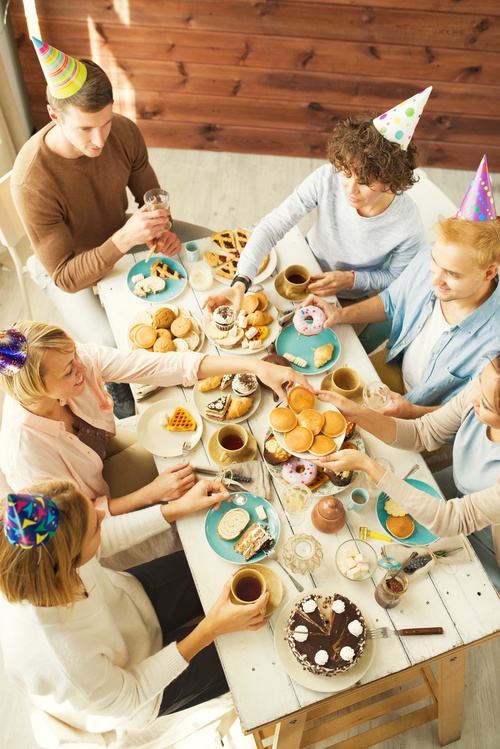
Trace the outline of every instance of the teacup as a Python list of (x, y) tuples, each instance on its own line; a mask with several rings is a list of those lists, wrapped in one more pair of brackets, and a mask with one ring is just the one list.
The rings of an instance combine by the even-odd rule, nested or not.
[(217, 445), (221, 452), (219, 458), (221, 461), (234, 460), (241, 456), (248, 443), (248, 432), (242, 427), (238, 425), (226, 425), (220, 429), (216, 434), (216, 439)]
[(360, 488), (355, 488), (350, 492), (349, 502), (347, 506), (347, 510), (352, 511), (358, 512), (368, 503), (369, 499), (369, 492), (364, 489)]
[(307, 290), (310, 280), (310, 272), (304, 266), (298, 265), (291, 265), (284, 272), (284, 280), (283, 284), (285, 289), (289, 294), (294, 295), (300, 294)]
[(232, 602), (238, 605), (244, 605), (255, 602), (266, 590), (266, 582), (262, 574), (255, 569), (243, 567), (234, 574), (231, 582), (230, 597)]
[(359, 375), (356, 370), (355, 370), (345, 365), (333, 371), (331, 375), (331, 388), (335, 391), (344, 396), (349, 398), (356, 394), (361, 384), (361, 380)]

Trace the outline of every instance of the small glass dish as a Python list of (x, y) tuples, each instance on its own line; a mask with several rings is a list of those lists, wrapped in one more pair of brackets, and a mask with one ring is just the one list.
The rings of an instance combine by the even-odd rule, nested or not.
[(336, 566), (341, 575), (348, 580), (356, 582), (370, 579), (374, 574), (378, 566), (378, 559), (376, 551), (368, 542), (357, 539), (352, 539), (341, 544), (337, 549), (335, 557)]
[(303, 574), (311, 573), (320, 565), (323, 558), (323, 551), (321, 545), (317, 539), (310, 535), (306, 534), (294, 534), (284, 545), (282, 551), (282, 557), (285, 564), (289, 569), (296, 573)]

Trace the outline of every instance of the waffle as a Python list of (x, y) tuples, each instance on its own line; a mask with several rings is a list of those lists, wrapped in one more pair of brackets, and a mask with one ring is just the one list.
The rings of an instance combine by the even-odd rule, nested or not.
[(194, 431), (196, 428), (196, 423), (192, 416), (185, 408), (177, 407), (169, 420), (167, 427), (168, 431)]
[(308, 487), (312, 492), (324, 485), (328, 481), (328, 477), (321, 468), (318, 468), (317, 475), (315, 479), (309, 484), (308, 483)]

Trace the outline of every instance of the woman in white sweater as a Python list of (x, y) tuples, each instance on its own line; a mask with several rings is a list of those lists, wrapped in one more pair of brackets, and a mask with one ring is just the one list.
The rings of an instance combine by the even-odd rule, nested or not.
[(267, 592), (254, 603), (238, 607), (229, 601), (229, 581), (206, 616), (197, 625), (185, 627), (187, 622), (204, 613), (182, 551), (122, 573), (101, 567), (99, 555), (109, 555), (162, 532), (168, 524), (186, 514), (224, 501), (229, 495), (221, 483), (203, 481), (177, 501), (109, 519), (100, 527), (104, 514), (70, 482), (52, 481), (28, 488), (29, 495), (9, 495), (0, 534), (0, 637), (7, 674), (29, 700), (36, 739), (43, 746), (55, 746), (64, 740), (87, 745), (127, 745), (127, 737), (151, 728), (157, 716), (193, 705), (227, 691), (227, 685), (213, 642), (215, 638), (229, 632), (260, 629), (267, 621), (261, 613), (267, 602)]
[(319, 463), (338, 472), (345, 470), (363, 470), (376, 482), (378, 487), (392, 497), (419, 522), (436, 535), (451, 536), (461, 533), (466, 533), (494, 585), (500, 591), (500, 353), (484, 369), (479, 377), (442, 407), (417, 419), (405, 420), (384, 416), (371, 409), (367, 409), (336, 394), (323, 391), (318, 396), (336, 405), (347, 418), (388, 444), (407, 450), (434, 450), (446, 442), (453, 440), (453, 466), (434, 475), (448, 502), (443, 502), (413, 487), (379, 465), (367, 455), (353, 450), (342, 450)]

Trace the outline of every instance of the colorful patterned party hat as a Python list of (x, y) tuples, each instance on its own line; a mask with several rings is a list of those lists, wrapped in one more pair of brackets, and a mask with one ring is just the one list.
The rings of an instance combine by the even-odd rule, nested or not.
[(416, 127), (432, 90), (432, 86), (429, 87), (391, 109), (373, 120), (374, 126), (383, 137), (389, 141), (399, 144), (402, 150), (406, 149), (412, 138)]
[(489, 174), (486, 155), (484, 155), (480, 163), (478, 168), (456, 215), (457, 218), (473, 221), (488, 221), (495, 220), (497, 216), (491, 181)]
[(53, 501), (48, 496), (40, 494), (9, 494), (7, 498), (7, 505), (3, 523), (5, 535), (10, 543), (26, 549), (42, 545), (52, 538), (59, 526), (59, 510)]
[(40, 63), (49, 88), (54, 97), (60, 99), (65, 99), (70, 97), (77, 93), (84, 83), (87, 77), (87, 69), (85, 65), (37, 38), (31, 37), (33, 43)]
[(20, 371), (25, 363), (27, 355), (27, 342), (25, 336), (19, 331), (14, 329), (0, 330), (0, 373), (6, 376), (12, 376)]

